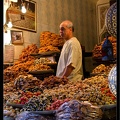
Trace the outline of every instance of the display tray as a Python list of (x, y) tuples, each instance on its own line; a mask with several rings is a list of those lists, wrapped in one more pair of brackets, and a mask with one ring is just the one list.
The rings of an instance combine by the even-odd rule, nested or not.
[(3, 80), (3, 83), (7, 83), (11, 81), (9, 80)]
[(105, 25), (109, 34), (115, 37), (117, 37), (117, 2), (115, 2), (115, 3), (111, 5), (106, 14), (105, 19)]
[(7, 106), (11, 106), (15, 108), (23, 108), (24, 104), (20, 104), (10, 103), (6, 103)]
[(3, 120), (15, 120), (15, 118), (10, 116), (3, 116)]
[(30, 113), (40, 114), (41, 115), (53, 115), (57, 112), (55, 110), (52, 110), (48, 111), (30, 111)]
[(103, 110), (103, 115), (102, 120), (117, 120), (115, 119), (117, 114), (116, 115), (117, 111), (117, 108), (116, 110), (117, 105), (115, 104), (111, 104), (109, 105), (102, 105), (101, 108), (102, 112)]
[(114, 56), (114, 60), (110, 60), (104, 61), (103, 62), (102, 57), (97, 57), (99, 58), (91, 58), (95, 61), (101, 63), (116, 63), (116, 58)]
[(52, 69), (48, 70), (40, 70), (30, 71), (27, 73), (32, 74), (41, 74), (50, 73), (54, 73), (54, 70)]
[(99, 73), (90, 73), (90, 76), (94, 76), (104, 74), (103, 72)]
[(112, 109), (118, 106), (115, 104), (111, 104), (109, 105), (104, 105), (98, 106), (103, 110), (107, 110)]
[(57, 53), (59, 54), (60, 52), (53, 51), (49, 51), (47, 52), (37, 53), (29, 54), (32, 56), (40, 56), (38, 57), (47, 56), (51, 56)]
[(97, 62), (102, 62), (102, 57), (95, 57), (97, 58), (93, 57), (92, 58), (93, 60)]
[(115, 97), (117, 96), (117, 66), (116, 65), (114, 66), (113, 67), (109, 73), (108, 77), (109, 85), (110, 90)]
[(58, 63), (56, 62), (54, 63), (44, 63), (42, 64), (51, 65), (56, 65)]

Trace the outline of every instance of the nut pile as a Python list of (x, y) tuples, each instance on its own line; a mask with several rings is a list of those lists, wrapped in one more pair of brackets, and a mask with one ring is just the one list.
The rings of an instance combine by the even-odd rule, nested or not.
[(15, 64), (17, 64), (29, 61), (33, 60), (34, 58), (35, 57), (29, 55), (33, 53), (38, 53), (38, 49), (36, 45), (37, 44), (32, 44), (30, 45), (29, 45), (25, 48), (22, 50), (22, 52), (19, 57), (18, 61), (15, 62)]
[(64, 85), (67, 84), (68, 80), (66, 77), (62, 78), (56, 77), (58, 76), (51, 75), (51, 76), (44, 78), (43, 82), (41, 83), (41, 87), (48, 88), (46, 89), (51, 89), (51, 88), (59, 86), (60, 84)]
[(36, 60), (35, 58), (34, 64), (43, 64), (52, 63), (56, 63), (56, 62), (49, 60), (51, 59), (45, 58), (37, 58)]
[(30, 88), (31, 86), (34, 87), (41, 84), (42, 81), (38, 79), (35, 77), (32, 76), (34, 75), (29, 75), (23, 76), (25, 75), (19, 75), (15, 80), (14, 85), (16, 89), (20, 89), (23, 90), (27, 88)]
[(43, 64), (33, 64), (29, 67), (29, 71), (33, 71), (44, 70), (50, 70), (52, 68), (50, 66)]
[(92, 73), (102, 73), (100, 72), (104, 73), (103, 72), (108, 74), (112, 68), (115, 64), (106, 65), (102, 64), (98, 65), (95, 69), (93, 69)]

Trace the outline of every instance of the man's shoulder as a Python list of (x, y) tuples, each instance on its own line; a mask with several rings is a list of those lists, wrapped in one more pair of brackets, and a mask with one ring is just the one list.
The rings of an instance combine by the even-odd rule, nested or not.
[(75, 37), (71, 39), (70, 42), (71, 44), (79, 46), (77, 45), (81, 45), (80, 44), (79, 40)]

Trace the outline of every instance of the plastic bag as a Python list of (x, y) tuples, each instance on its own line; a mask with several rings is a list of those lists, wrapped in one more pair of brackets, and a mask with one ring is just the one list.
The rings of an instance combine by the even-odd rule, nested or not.
[(95, 106), (94, 107), (91, 103), (87, 102), (80, 102), (76, 100), (71, 100), (71, 101), (63, 103), (58, 109), (57, 111), (56, 109), (56, 120), (100, 120), (102, 118), (102, 114), (103, 114), (101, 109), (99, 107)]
[(114, 60), (113, 53), (113, 47), (111, 42), (110, 41), (109, 39), (108, 41), (108, 36), (107, 36), (102, 46), (102, 61), (105, 61)]
[(20, 114), (16, 116), (15, 120), (48, 120), (46, 118), (38, 114), (33, 113), (26, 111), (25, 112), (21, 112)]

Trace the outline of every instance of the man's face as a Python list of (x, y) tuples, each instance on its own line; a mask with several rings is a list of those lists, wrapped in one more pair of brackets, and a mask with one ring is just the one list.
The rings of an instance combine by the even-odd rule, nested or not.
[(61, 37), (67, 40), (68, 38), (69, 40), (69, 37), (71, 29), (67, 27), (66, 26), (65, 24), (61, 24), (60, 27), (60, 28), (59, 32)]

